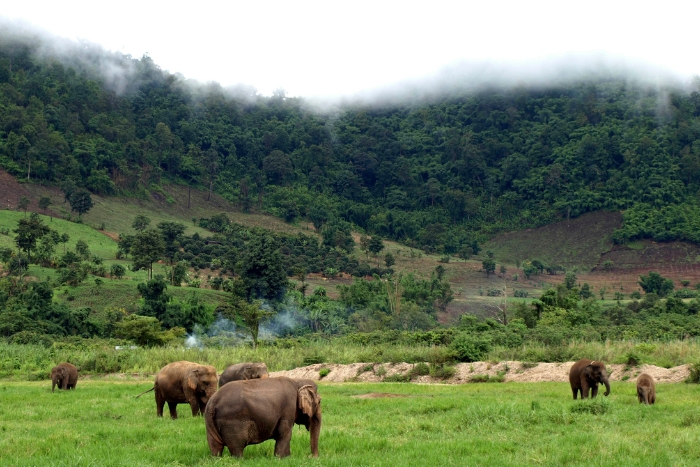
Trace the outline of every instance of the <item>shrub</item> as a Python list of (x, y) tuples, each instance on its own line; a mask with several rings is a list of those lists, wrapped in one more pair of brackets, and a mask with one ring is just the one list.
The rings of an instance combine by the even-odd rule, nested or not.
[(21, 331), (14, 334), (9, 338), (9, 342), (13, 344), (23, 344), (25, 345), (30, 344), (39, 345), (47, 348), (53, 346), (53, 340), (50, 336), (43, 334), (33, 332), (29, 331)]
[(394, 382), (403, 383), (410, 382), (411, 377), (407, 374), (396, 373), (396, 374), (391, 375), (387, 376), (382, 379), (383, 382)]
[(448, 379), (454, 376), (456, 371), (454, 367), (442, 364), (434, 364), (429, 366), (429, 373), (431, 377), (442, 379)]
[(474, 375), (470, 378), (470, 382), (479, 383), (499, 383), (505, 381), (505, 372), (500, 371), (497, 375), (493, 376), (486, 374), (482, 374)]
[(641, 357), (633, 351), (629, 351), (631, 352), (628, 352), (624, 359), (624, 363), (630, 366), (638, 366), (641, 362)]
[(318, 364), (323, 363), (326, 359), (322, 356), (318, 355), (314, 355), (312, 356), (308, 356), (303, 359), (303, 365), (306, 366), (314, 364)]
[(411, 377), (422, 376), (428, 375), (430, 373), (430, 369), (428, 365), (423, 362), (416, 363), (409, 373)]
[(358, 369), (356, 376), (358, 376), (366, 372), (372, 372), (374, 368), (374, 364), (368, 364)]
[(323, 378), (327, 376), (331, 371), (329, 368), (321, 368), (323, 369), (319, 370), (319, 374), (320, 378)]
[(696, 361), (696, 363), (691, 364), (689, 369), (690, 371), (689, 375), (684, 382), (688, 383), (695, 384), (700, 384), (700, 363)]
[(491, 350), (491, 338), (484, 336), (475, 336), (465, 332), (463, 332), (457, 335), (450, 346), (458, 360), (464, 362), (473, 362), (478, 361)]
[(528, 291), (516, 289), (514, 292), (514, 297), (524, 298), (528, 297), (529, 293)]

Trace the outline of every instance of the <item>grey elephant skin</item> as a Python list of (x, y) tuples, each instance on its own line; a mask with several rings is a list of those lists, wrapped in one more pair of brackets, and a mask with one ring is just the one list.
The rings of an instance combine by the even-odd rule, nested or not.
[(654, 378), (650, 375), (646, 373), (642, 373), (642, 374), (638, 376), (636, 385), (637, 387), (637, 394), (639, 402), (650, 405), (655, 403), (656, 397), (655, 386), (655, 382)]
[(167, 402), (172, 420), (177, 418), (177, 403), (188, 403), (191, 408), (193, 417), (204, 413), (206, 404), (216, 392), (217, 378), (215, 367), (186, 361), (177, 361), (169, 364), (162, 368), (156, 376), (153, 388), (138, 394), (137, 398), (150, 391), (154, 391), (156, 400), (157, 416), (162, 417), (164, 405)]
[(54, 392), (56, 386), (64, 390), (71, 389), (75, 389), (78, 379), (78, 369), (70, 363), (64, 362), (52, 368), (51, 372), (52, 388), (52, 392)]
[(590, 392), (592, 399), (597, 396), (599, 383), (604, 384), (606, 388), (605, 396), (610, 395), (610, 387), (605, 365), (604, 363), (587, 359), (581, 359), (572, 366), (569, 373), (569, 378), (574, 400), (578, 399), (576, 394), (580, 391), (582, 399), (588, 398)]
[(245, 380), (262, 378), (266, 378), (269, 376), (267, 367), (265, 363), (240, 363), (228, 366), (220, 376), (219, 379), (219, 387), (221, 387), (227, 383), (233, 381)]
[(252, 444), (257, 444), (273, 438), (276, 442), (274, 452), (276, 456), (285, 457), (290, 455), (290, 444), (294, 424), (304, 425), (310, 433), (310, 446), (313, 457), (318, 457), (318, 444), (322, 419), (321, 398), (318, 394), (317, 386), (312, 380), (294, 379), (280, 377), (230, 382), (222, 387), (210, 400), (206, 408), (205, 421), (208, 442), (212, 456), (222, 456), (224, 447), (228, 447), (231, 456), (241, 457), (246, 446)]

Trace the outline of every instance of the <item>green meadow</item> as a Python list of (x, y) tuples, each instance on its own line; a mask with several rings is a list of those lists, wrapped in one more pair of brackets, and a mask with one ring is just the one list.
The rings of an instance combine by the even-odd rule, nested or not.
[[(273, 440), (246, 448), (244, 460), (230, 458), (226, 449), (223, 459), (210, 457), (202, 418), (192, 418), (187, 405), (179, 405), (180, 419), (156, 418), (152, 392), (136, 400), (135, 395), (151, 386), (151, 380), (102, 380), (80, 380), (75, 391), (50, 391), (50, 382), (0, 382), (0, 465), (9, 466), (201, 466), (268, 465), (279, 462), (285, 465), (361, 466), (438, 465), (477, 466), (695, 466), (700, 458), (700, 409), (697, 405), (700, 387), (687, 384), (659, 384), (657, 405), (641, 406), (636, 399), (633, 383), (613, 383), (611, 397), (585, 401), (572, 401), (567, 383), (520, 383), (444, 385), (340, 383), (319, 385), (324, 407), (319, 459), (309, 458), (309, 435), (303, 427), (294, 428), (290, 457), (280, 461), (273, 459)], [(391, 394), (395, 397), (358, 398), (371, 393)]]

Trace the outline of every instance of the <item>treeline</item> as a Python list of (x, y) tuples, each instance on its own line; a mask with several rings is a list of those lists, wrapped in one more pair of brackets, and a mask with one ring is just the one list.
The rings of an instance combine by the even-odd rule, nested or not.
[[(328, 225), (351, 224), (371, 234), (399, 240), (428, 251), (449, 254), (468, 249), (500, 230), (535, 226), (601, 209), (628, 210), (624, 226), (615, 238), (622, 242), (641, 237), (696, 240), (698, 212), (695, 198), (700, 186), (700, 99), (695, 82), (690, 91), (669, 87), (650, 87), (619, 76), (540, 88), (497, 89), (434, 101), (379, 106), (347, 105), (336, 112), (314, 112), (302, 99), (286, 97), (282, 92), (265, 98), (248, 89), (226, 90), (216, 84), (198, 85), (161, 70), (148, 56), (138, 59), (86, 48), (71, 59), (39, 55), (40, 40), (24, 40), (8, 34), (0, 36), (0, 166), (20, 178), (47, 183), (74, 183), (97, 194), (142, 194), (167, 182), (179, 182), (217, 192), (245, 210), (264, 210), (290, 221), (306, 217), (321, 231)], [(107, 62), (115, 72), (108, 77), (99, 70)]]

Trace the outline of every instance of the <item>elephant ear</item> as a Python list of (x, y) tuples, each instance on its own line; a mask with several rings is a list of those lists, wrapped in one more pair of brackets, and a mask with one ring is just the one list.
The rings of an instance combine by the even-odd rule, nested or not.
[(593, 368), (592, 364), (590, 364), (586, 366), (583, 371), (588, 377), (589, 377), (593, 376), (591, 374), (593, 370)]
[(199, 378), (199, 369), (194, 368), (196, 369), (191, 370), (187, 378), (187, 383), (189, 387), (193, 391), (197, 389), (197, 385)]
[(305, 385), (298, 389), (298, 406), (306, 416), (312, 417), (317, 411), (321, 401), (320, 397), (313, 386), (309, 385)]

